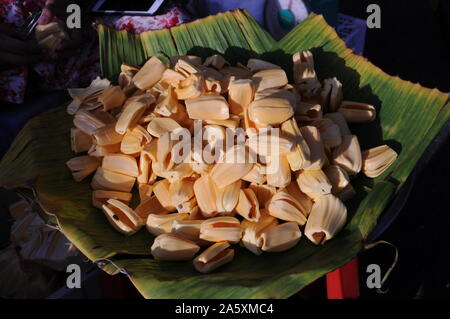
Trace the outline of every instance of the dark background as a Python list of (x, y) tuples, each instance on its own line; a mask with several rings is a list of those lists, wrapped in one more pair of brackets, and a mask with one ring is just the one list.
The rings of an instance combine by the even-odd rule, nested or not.
[[(379, 263), (384, 271), (394, 259), (394, 251), (386, 245), (361, 254), (360, 265), (362, 296), (383, 298), (396, 297), (415, 298), (450, 297), (450, 189), (448, 185), (450, 178), (450, 126), (448, 122), (438, 139), (427, 152), (431, 155), (424, 158), (416, 173), (416, 178), (412, 191), (406, 204), (393, 224), (380, 238), (389, 241), (399, 248), (399, 261), (383, 289), (388, 291), (384, 294), (378, 294), (374, 291), (365, 288), (366, 268), (369, 263)], [(364, 54), (369, 60), (389, 74), (432, 88), (436, 87), (445, 92), (450, 92), (450, 0), (441, 1), (387, 0), (382, 1), (368, 0), (353, 1), (349, 0), (341, 0), (341, 12), (365, 19), (368, 14), (364, 11), (369, 3), (378, 3), (381, 8), (381, 29), (368, 29)]]
[(444, 0), (436, 1), (430, 0), (340, 0), (341, 6), (340, 12), (364, 19), (369, 15), (366, 11), (367, 6), (372, 3), (380, 5), (381, 11), (381, 29), (367, 29), (364, 55), (373, 63), (389, 74), (397, 75), (406, 80), (417, 82), (426, 87), (432, 88), (436, 87), (445, 92), (450, 92), (450, 0)]

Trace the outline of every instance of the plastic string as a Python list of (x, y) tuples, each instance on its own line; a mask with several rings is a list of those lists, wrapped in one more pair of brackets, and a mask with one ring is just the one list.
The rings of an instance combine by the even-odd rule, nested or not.
[(104, 261), (106, 261), (110, 263), (116, 267), (120, 273), (124, 274), (128, 276), (130, 276), (129, 275), (125, 269), (120, 267), (111, 260), (107, 258), (103, 258), (94, 262), (101, 268), (102, 268), (107, 265), (106, 264)]
[(398, 261), (399, 254), (398, 252), (398, 248), (394, 245), (388, 242), (383, 240), (380, 240), (375, 242), (364, 246), (364, 250), (368, 250), (373, 248), (379, 245), (380, 244), (385, 244), (390, 246), (394, 248), (395, 250), (395, 257), (393, 262), (386, 272), (382, 279), (381, 283), (381, 287), (383, 287), (388, 278), (395, 267)]

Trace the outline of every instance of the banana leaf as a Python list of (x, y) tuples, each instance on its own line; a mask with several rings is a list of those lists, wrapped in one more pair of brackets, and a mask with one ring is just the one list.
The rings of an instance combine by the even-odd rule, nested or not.
[(319, 248), (303, 238), (294, 249), (281, 253), (256, 256), (237, 246), (234, 261), (210, 274), (200, 274), (194, 270), (191, 262), (163, 262), (152, 259), (149, 252), (153, 237), (144, 230), (130, 237), (125, 237), (114, 230), (100, 211), (91, 206), (89, 182), (75, 183), (64, 163), (73, 156), (70, 147), (70, 130), (72, 117), (66, 114), (64, 105), (30, 120), (16, 138), (10, 149), (0, 162), (0, 185), (9, 188), (30, 190), (43, 210), (56, 218), (59, 228), (90, 260), (97, 262), (107, 273), (125, 272), (143, 296), (150, 298), (287, 298), (321, 276), (341, 266), (357, 255), (364, 247), (364, 242), (376, 224), (379, 216), (395, 194), (400, 189), (424, 151), (450, 116), (450, 106), (447, 95), (388, 75), (362, 57), (354, 54), (320, 16), (312, 14), (278, 43), (271, 38), (246, 11), (237, 10), (209, 17), (166, 30), (152, 31), (136, 35), (99, 26), (99, 36), (101, 63), (103, 74), (113, 81), (119, 72), (121, 62), (139, 65), (151, 56), (162, 53), (168, 56), (194, 54), (204, 57), (214, 53), (221, 53), (232, 63), (245, 63), (249, 57), (260, 57), (282, 66), (292, 78), (291, 54), (308, 48), (313, 51), (319, 79), (335, 76), (343, 83), (345, 99), (366, 102), (376, 106), (379, 115), (375, 123), (351, 126), (351, 130), (357, 134), (363, 149), (386, 143), (399, 153), (398, 160), (383, 174), (374, 180), (359, 176), (353, 183), (358, 195), (348, 202), (349, 220), (346, 226), (336, 238)]

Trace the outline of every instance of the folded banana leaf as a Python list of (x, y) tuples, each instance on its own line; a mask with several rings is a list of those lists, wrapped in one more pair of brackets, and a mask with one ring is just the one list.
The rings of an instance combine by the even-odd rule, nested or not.
[(125, 237), (113, 229), (100, 211), (91, 206), (89, 181), (75, 183), (64, 163), (73, 156), (70, 147), (70, 130), (72, 117), (66, 114), (65, 107), (54, 109), (31, 120), (18, 135), (10, 149), (0, 163), (0, 186), (12, 188), (29, 188), (44, 211), (55, 216), (61, 231), (90, 259), (97, 262), (109, 273), (125, 272), (140, 292), (147, 298), (286, 298), (323, 275), (341, 266), (357, 255), (364, 247), (364, 241), (375, 226), (383, 210), (408, 177), (423, 152), (450, 116), (450, 106), (447, 95), (388, 75), (362, 57), (354, 54), (320, 16), (313, 14), (277, 43), (265, 32), (247, 12), (239, 10), (220, 14), (166, 30), (152, 31), (136, 35), (99, 26), (100, 53), (103, 73), (112, 80), (116, 79), (122, 62), (139, 65), (151, 56), (160, 53), (170, 56), (192, 54), (204, 57), (219, 52), (231, 63), (245, 63), (249, 57), (259, 57), (280, 65), (292, 76), (291, 54), (306, 49), (313, 51), (319, 79), (335, 76), (343, 83), (344, 99), (366, 102), (376, 106), (379, 115), (376, 121), (368, 125), (352, 125), (351, 130), (357, 134), (363, 149), (386, 143), (399, 153), (398, 160), (384, 174), (373, 180), (360, 176), (353, 182), (358, 195), (348, 202), (349, 220), (346, 226), (336, 238), (319, 248), (304, 238), (295, 248), (285, 252), (256, 256), (237, 246), (234, 261), (210, 274), (201, 274), (195, 271), (191, 262), (166, 262), (153, 260), (149, 254), (153, 237), (144, 230), (130, 237)]

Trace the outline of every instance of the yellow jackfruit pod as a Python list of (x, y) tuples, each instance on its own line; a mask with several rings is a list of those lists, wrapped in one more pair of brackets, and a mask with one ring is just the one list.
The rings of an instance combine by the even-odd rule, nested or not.
[(131, 235), (137, 232), (142, 226), (142, 222), (132, 209), (122, 202), (118, 200), (114, 199), (109, 199), (106, 204), (102, 206), (103, 211), (108, 220), (115, 229), (122, 233), (126, 235)]
[(151, 253), (155, 259), (159, 260), (172, 261), (181, 261), (194, 259), (193, 258), (200, 248), (197, 244), (193, 242), (179, 237), (172, 234), (162, 234), (156, 237), (151, 247)]
[(193, 262), (194, 266), (196, 270), (202, 273), (208, 273), (229, 262), (231, 262), (234, 256), (234, 250), (227, 247), (231, 246), (226, 242), (220, 242), (214, 244), (207, 249), (195, 258)]
[(70, 169), (73, 177), (75, 181), (79, 182), (92, 173), (100, 166), (101, 162), (98, 158), (91, 156), (81, 156), (70, 159), (66, 162), (66, 166)]
[(331, 194), (327, 194), (322, 196), (316, 200), (313, 206), (304, 231), (306, 236), (315, 244), (323, 244), (332, 238), (341, 230), (345, 223), (347, 218), (347, 210), (345, 206), (338, 198)]
[(127, 205), (128, 205), (132, 198), (132, 194), (131, 193), (112, 191), (98, 190), (94, 190), (92, 193), (92, 202), (94, 207), (101, 209), (104, 204), (107, 204), (108, 199), (115, 199), (120, 201)]
[(78, 153), (88, 151), (91, 147), (93, 142), (91, 136), (90, 136), (79, 129), (77, 128), (71, 128), (70, 132), (71, 136), (71, 148), (73, 152)]
[(362, 152), (362, 156), (363, 164), (362, 169), (365, 175), (371, 178), (374, 178), (382, 174), (396, 159), (398, 155), (393, 149), (386, 145), (382, 145), (377, 147), (366, 150)]
[(141, 90), (145, 90), (150, 88), (158, 82), (161, 78), (163, 74), (166, 69), (166, 67), (162, 61), (155, 56), (153, 56), (143, 65), (135, 75), (132, 80), (135, 86)]
[(134, 177), (118, 173), (99, 167), (96, 172), (93, 178), (91, 183), (91, 187), (95, 190), (109, 190), (125, 192), (130, 192), (137, 178)]

